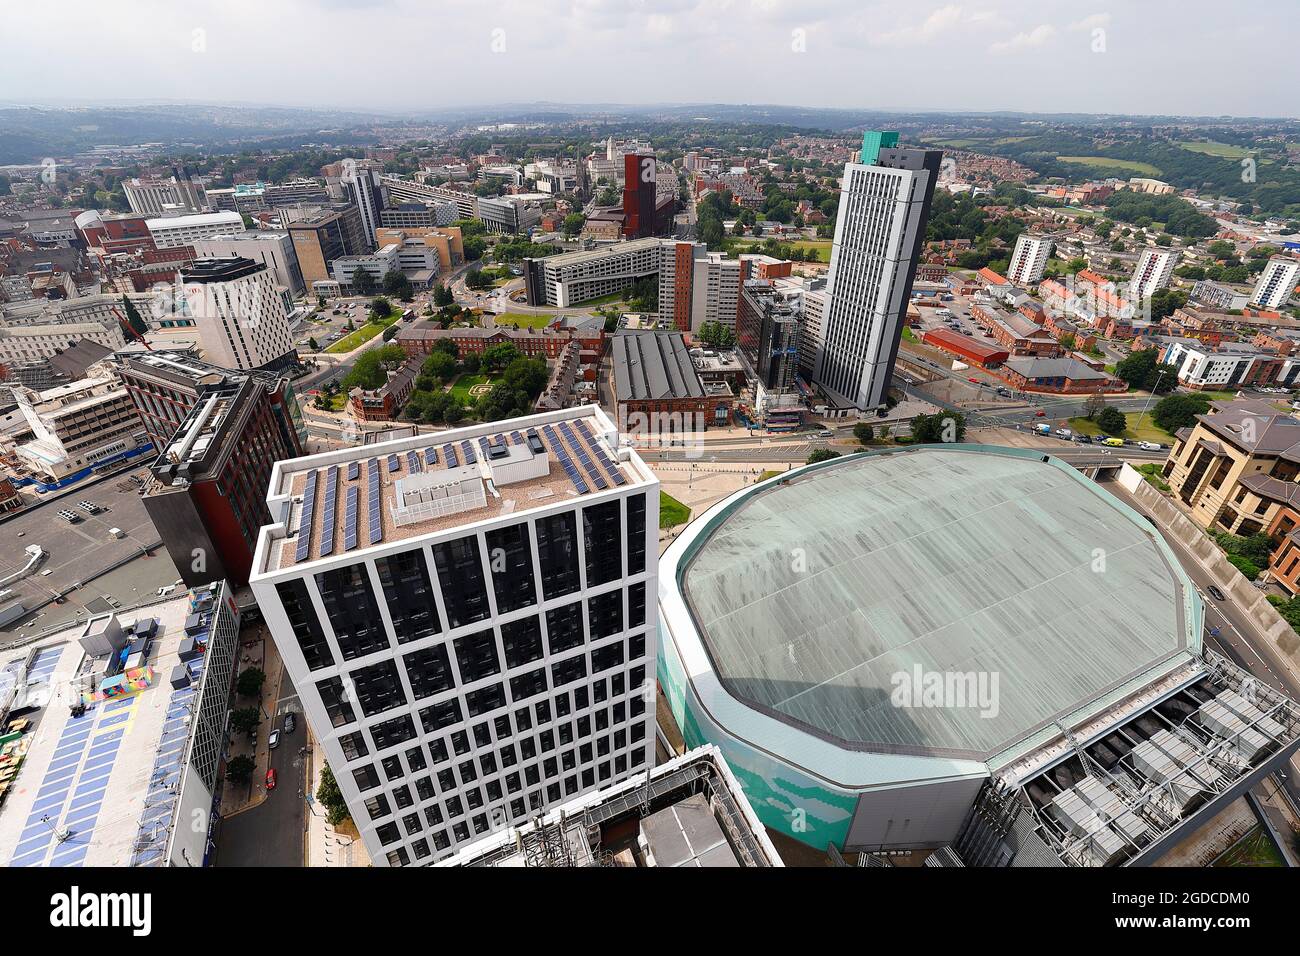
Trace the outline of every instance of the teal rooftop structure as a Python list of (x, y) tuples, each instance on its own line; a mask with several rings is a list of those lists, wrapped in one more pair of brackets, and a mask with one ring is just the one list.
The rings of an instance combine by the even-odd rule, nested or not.
[(861, 153), (861, 163), (865, 165), (875, 165), (881, 149), (898, 147), (899, 141), (899, 133), (895, 131), (886, 131), (868, 130), (864, 132)]

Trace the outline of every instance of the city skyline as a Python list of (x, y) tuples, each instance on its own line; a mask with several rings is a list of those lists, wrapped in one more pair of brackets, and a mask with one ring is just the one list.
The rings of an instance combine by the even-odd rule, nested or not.
[[(633, 4), (584, 0), (555, 11), (512, 2), (492, 4), (445, 3), (434, 13), (413, 0), (293, 0), (270, 9), (246, 2), (189, 4), (183, 9), (147, 1), (148, 15), (123, 19), (102, 6), (72, 0), (61, 28), (65, 53), (92, 58), (103, 55), (107, 43), (123, 54), (95, 83), (100, 100), (135, 100), (164, 73), (170, 100), (292, 106), (327, 103), (340, 110), (410, 111), (517, 103), (524, 88), (529, 101), (562, 102), (574, 100), (573, 57), (602, 76), (600, 101), (633, 105), (720, 102), (883, 110), (935, 110), (1248, 117), (1295, 117), (1294, 99), (1287, 95), (1287, 54), (1294, 38), (1268, 15), (1283, 6), (1271, 2), (1236, 20), (1218, 20), (1212, 33), (1202, 26), (1220, 12), (1209, 4), (1160, 2), (1122, 8), (1053, 2), (931, 3), (919, 8), (890, 2), (859, 7), (834, 0), (798, 3), (781, 0), (647, 0)], [(472, 83), (395, 83), (380, 96), (345, 73), (298, 77), (279, 68), (285, 35), (310, 48), (346, 41), (353, 54), (392, 62), (435, 60), (443, 77), (474, 71)], [(38, 48), (15, 48), (0, 67), (0, 86), (9, 102), (80, 102), (80, 75), (41, 71)], [(1252, 52), (1250, 84), (1222, 83), (1218, 72), (1203, 68), (1227, 45)], [(40, 13), (19, 7), (8, 14), (15, 34), (40, 28)], [(641, 82), (653, 67), (655, 83)]]

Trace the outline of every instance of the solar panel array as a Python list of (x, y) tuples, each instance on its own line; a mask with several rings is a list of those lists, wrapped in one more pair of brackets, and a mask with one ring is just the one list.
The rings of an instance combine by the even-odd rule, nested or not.
[(357, 546), (357, 517), (359, 488), (355, 485), (347, 487), (345, 522), (345, 532), (344, 551), (351, 551)]
[(543, 430), (552, 452), (560, 463), (566, 474), (580, 495), (589, 493), (589, 488), (563, 447), (550, 425), (543, 425)]
[(479, 447), (485, 459), (490, 458), (490, 444), (488, 438), (485, 436), (480, 436), (478, 440)]
[(425, 449), (425, 456), (427, 463), (431, 466), (437, 464), (439, 460), (437, 450), (435, 446), (430, 446)]
[(454, 468), (459, 467), (459, 459), (455, 448), (451, 444), (446, 444), (443, 449), (446, 462), (448, 468)]
[(298, 540), (295, 561), (304, 561), (308, 556), (310, 549), (312, 523), (317, 486), (318, 472), (314, 470), (307, 475), (298, 529)]
[(389, 454), (387, 461), (387, 468), (390, 473), (395, 472), (400, 470), (400, 461), (398, 455), (394, 454)]
[(591, 432), (587, 421), (580, 421), (577, 431), (585, 438), (593, 453), (618, 487), (626, 484), (626, 479), (619, 468), (609, 457), (599, 442)]
[(381, 489), (379, 468), (377, 459), (370, 459), (367, 470), (368, 494), (368, 544), (375, 544), (382, 539), (381, 506)]
[(356, 481), (359, 476), (359, 462), (353, 461), (348, 464), (347, 480), (352, 481)]
[(461, 446), (465, 458), (466, 464), (473, 464), (477, 463), (477, 457), (470, 442), (467, 440), (461, 442)]
[(415, 473), (423, 471), (423, 468), (419, 459), (418, 453), (414, 451), (408, 451), (407, 456), (408, 472)]
[(521, 433), (517, 430), (510, 433), (511, 441), (516, 444), (524, 444), (524, 439)]
[(338, 466), (330, 466), (326, 472), (326, 480), (323, 519), (322, 526), (322, 538), (318, 554), (322, 557), (333, 553), (335, 528), (338, 481)]
[(605, 490), (609, 487), (604, 477), (591, 460), (586, 448), (580, 443), (569, 422), (561, 421), (558, 426), (561, 433), (571, 448), (588, 477), (598, 490)]

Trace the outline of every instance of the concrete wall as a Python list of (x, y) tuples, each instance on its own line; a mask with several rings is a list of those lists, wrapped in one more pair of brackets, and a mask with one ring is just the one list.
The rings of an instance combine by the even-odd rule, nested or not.
[(1214, 541), (1176, 506), (1171, 499), (1162, 494), (1126, 462), (1117, 480), (1165, 530), (1189, 551), (1214, 582), (1244, 610), (1263, 634), (1292, 665), (1295, 669), (1300, 670), (1300, 638), (1267, 600), (1264, 592), (1254, 586), (1232, 565)]

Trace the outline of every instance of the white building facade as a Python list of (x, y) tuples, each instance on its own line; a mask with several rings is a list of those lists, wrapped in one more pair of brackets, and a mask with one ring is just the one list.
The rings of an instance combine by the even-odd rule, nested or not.
[(293, 341), (289, 326), (292, 307), (286, 292), (275, 284), (265, 264), (241, 257), (198, 260), (179, 276), (185, 314), (193, 319), (201, 339), (207, 362), (226, 368), (246, 370), (262, 368), (284, 360), (293, 354)]
[(429, 864), (573, 798), (643, 773), (654, 763), (658, 481), (633, 451), (620, 447), (616, 427), (597, 406), (586, 406), (276, 463), (267, 500), (274, 521), (259, 537), (250, 584), (373, 863), (394, 866)]
[(1250, 298), (1250, 304), (1269, 310), (1278, 310), (1286, 305), (1300, 280), (1300, 260), (1280, 257), (1274, 257), (1269, 260), (1258, 281)]
[(1147, 248), (1142, 252), (1129, 285), (1129, 299), (1140, 300), (1148, 298), (1157, 291), (1168, 287), (1181, 254), (1175, 250), (1159, 248)]
[(158, 249), (171, 248), (192, 244), (197, 240), (246, 231), (242, 217), (238, 212), (222, 211), (218, 212), (155, 218), (146, 220), (146, 225)]
[(1043, 278), (1052, 250), (1052, 240), (1045, 237), (1037, 237), (1022, 233), (1017, 239), (1008, 270), (1007, 277), (1013, 285), (1034, 285)]

